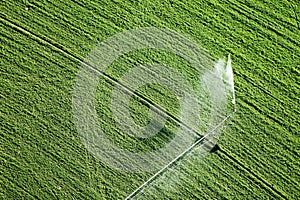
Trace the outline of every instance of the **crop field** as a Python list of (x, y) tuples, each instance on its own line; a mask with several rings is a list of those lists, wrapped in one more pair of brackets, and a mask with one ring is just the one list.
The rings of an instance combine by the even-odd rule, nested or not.
[[(113, 36), (127, 30), (151, 27), (169, 29), (186, 36), (202, 47), (214, 60), (225, 59), (230, 54), (234, 76), (236, 104), (236, 112), (225, 123), (220, 132), (220, 136), (215, 149), (203, 156), (195, 152), (192, 156), (182, 159), (161, 177), (155, 180), (138, 195), (134, 199), (300, 199), (300, 29), (300, 1), (244, 0), (167, 0), (125, 0), (97, 1), (85, 0), (48, 0), (42, 1), (20, 0), (3, 0), (0, 5), (0, 199), (124, 199), (151, 177), (156, 171), (149, 171), (134, 173), (112, 167), (89, 151), (79, 131), (78, 120), (74, 114), (74, 93), (79, 73), (86, 63), (90, 54), (99, 44)], [(133, 51), (119, 57), (104, 71), (97, 75), (97, 85), (94, 98), (97, 122), (110, 141), (121, 149), (129, 149), (133, 153), (149, 152), (163, 148), (174, 138), (177, 132), (181, 105), (176, 95), (164, 87), (154, 84), (140, 87), (133, 93), (137, 95), (130, 99), (129, 109), (132, 120), (141, 126), (147, 125), (150, 121), (149, 103), (160, 106), (170, 115), (160, 133), (150, 138), (135, 138), (123, 132), (133, 129), (130, 125), (120, 128), (115, 125), (115, 114), (119, 111), (113, 111), (110, 106), (114, 88), (126, 73), (136, 66), (157, 63), (170, 66), (190, 83), (192, 88), (199, 86), (199, 74), (184, 58), (167, 51), (152, 48)], [(205, 116), (202, 125), (191, 127), (203, 136), (214, 124), (207, 125)], [(126, 85), (147, 78), (135, 73), (136, 78), (128, 79), (121, 88), (126, 89)], [(203, 109), (213, 109), (203, 103)], [(158, 71), (152, 71), (154, 77), (158, 76)]]

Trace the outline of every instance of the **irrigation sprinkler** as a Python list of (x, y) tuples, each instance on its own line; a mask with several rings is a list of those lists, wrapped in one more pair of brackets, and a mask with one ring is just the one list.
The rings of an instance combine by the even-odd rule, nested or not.
[[(215, 146), (219, 136), (219, 130), (227, 119), (236, 111), (233, 75), (230, 54), (226, 63), (223, 59), (215, 60), (192, 40), (174, 31), (149, 27), (135, 30), (129, 30), (113, 36), (96, 47), (87, 57), (78, 73), (74, 89), (73, 100), (73, 113), (76, 126), (82, 142), (90, 153), (109, 167), (129, 173), (154, 173), (151, 177), (129, 195), (126, 199), (130, 199), (140, 194), (142, 190), (152, 184), (168, 170), (172, 169), (173, 165), (196, 149), (202, 157)], [(121, 57), (127, 56), (131, 52), (143, 49), (155, 49), (165, 52), (169, 52), (187, 61), (196, 78), (188, 78), (188, 72), (181, 68), (177, 68), (156, 62), (136, 65), (125, 71), (117, 78), (112, 78), (107, 72), (113, 66), (113, 62)], [(163, 130), (167, 129), (168, 122), (173, 122), (173, 134), (161, 148), (145, 152), (135, 152), (129, 149), (121, 148), (108, 138), (99, 120), (107, 124), (124, 137), (136, 141), (150, 140), (154, 138), (164, 141)], [(177, 113), (157, 103), (152, 99), (137, 91), (145, 85), (162, 85), (165, 91), (170, 91), (176, 96), (180, 106)], [(107, 96), (111, 96), (109, 101), (101, 105), (110, 107), (103, 116), (108, 113), (112, 118), (98, 119), (95, 103), (98, 84), (103, 79), (108, 80), (113, 86)], [(149, 105), (150, 122), (144, 126), (137, 125), (130, 115), (130, 102), (132, 97), (139, 98)], [(228, 102), (229, 98), (231, 102), (229, 106)]]

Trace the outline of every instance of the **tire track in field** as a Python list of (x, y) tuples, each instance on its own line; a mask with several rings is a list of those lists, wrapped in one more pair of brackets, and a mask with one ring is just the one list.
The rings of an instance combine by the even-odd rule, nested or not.
[[(9, 177), (5, 177), (4, 175), (0, 178), (6, 180), (9, 182), (10, 182), (10, 184), (16, 187), (22, 191), (26, 194), (30, 196), (32, 198), (37, 200), (42, 199), (40, 198), (34, 194), (33, 194), (27, 190), (24, 186), (20, 185), (13, 181), (14, 180)], [(18, 190), (17, 193), (19, 192)], [(3, 181), (2, 179), (1, 181)], [(5, 192), (4, 193), (5, 195)], [(24, 199), (24, 196), (23, 197)]]
[(126, 91), (131, 93), (131, 94), (135, 95), (154, 107), (158, 113), (158, 114), (162, 114), (162, 113), (166, 115), (176, 122), (176, 123), (181, 124), (189, 131), (190, 131), (196, 134), (196, 135), (203, 136), (200, 134), (194, 129), (190, 127), (175, 117), (175, 116), (168, 112), (163, 110), (163, 108), (156, 104), (152, 101), (137, 93), (127, 86), (119, 82), (115, 79), (107, 75), (106, 73), (99, 70), (87, 63), (83, 61), (79, 58), (68, 52), (60, 48), (44, 39), (25, 29), (21, 27), (6, 19), (0, 18), (2, 21), (6, 21), (9, 25), (18, 30), (32, 37), (41, 42), (45, 43), (50, 46), (70, 57), (76, 61), (89, 68), (95, 72), (111, 81), (115, 84), (120, 86), (126, 90)]
[[(284, 1), (286, 2), (283, 1), (279, 4), (275, 4), (278, 2), (274, 1), (263, 0), (260, 2), (253, 0), (249, 1), (251, 2), (243, 2), (246, 3), (251, 7), (258, 9), (260, 12), (263, 12), (263, 8), (267, 6), (269, 8), (273, 7), (273, 10), (280, 10), (279, 12), (273, 13), (269, 12), (268, 14), (271, 16), (272, 16), (280, 21), (285, 23), (291, 27), (292, 25), (292, 27), (300, 29), (299, 24), (299, 20), (297, 16), (297, 12), (296, 8), (299, 6), (295, 5), (298, 0), (292, 1), (294, 0)], [(286, 13), (287, 12), (288, 12), (290, 8), (294, 9), (294, 15), (293, 13), (289, 13), (289, 16), (279, 14), (281, 10), (283, 10), (284, 7)], [(291, 23), (291, 21), (296, 21), (293, 23)], [(258, 5), (258, 7), (255, 7), (255, 5)], [(287, 18), (290, 20), (289, 22), (287, 19)], [(271, 3), (271, 7), (270, 5)]]
[[(248, 24), (249, 29), (253, 28), (254, 27), (259, 33), (260, 37), (263, 37), (262, 36), (269, 41), (272, 42), (272, 40), (268, 37), (273, 37), (274, 35), (275, 34), (262, 28), (261, 26), (265, 24), (255, 23), (252, 22), (254, 21), (249, 21), (251, 22), (250, 26), (245, 19), (246, 15), (238, 15), (238, 13), (233, 10), (229, 10), (221, 5), (217, 4), (218, 8), (224, 12), (228, 12), (231, 17), (233, 16), (241, 20), (244, 24)], [(294, 51), (299, 52), (297, 46), (293, 45), (293, 43), (289, 43), (285, 38), (280, 37), (280, 39), (282, 43), (276, 43), (280, 48), (285, 49), (288, 51)], [(274, 60), (270, 59), (271, 58), (265, 55), (261, 55), (261, 58), (258, 57), (256, 58), (251, 57), (250, 61), (251, 60), (255, 59), (259, 59), (262, 61), (269, 61), (269, 63), (274, 63)], [(224, 24), (224, 22), (215, 16), (211, 16), (215, 19), (214, 20), (218, 22), (217, 26), (221, 26), (227, 29), (228, 25)], [(289, 97), (290, 98), (298, 98), (294, 96), (292, 96), (293, 93), (286, 91), (286, 83), (284, 88), (282, 85), (281, 88), (285, 92), (285, 96)], [(230, 49), (231, 53), (232, 52), (238, 48), (242, 48), (242, 44), (238, 45), (240, 46), (235, 46), (234, 49)], [(220, 43), (219, 44), (217, 40), (216, 43), (220, 46), (226, 49), (228, 49), (229, 48), (223, 45), (225, 44)], [(280, 58), (277, 58), (278, 54), (277, 56), (273, 57), (279, 64), (281, 62)], [(256, 66), (262, 71), (267, 73), (269, 71), (267, 71), (263, 68), (260, 66)], [(234, 34), (235, 38), (239, 38), (239, 34), (238, 36), (234, 31), (230, 34)], [(281, 69), (279, 70), (285, 73), (290, 73), (285, 69)], [(209, 23), (204, 22), (207, 26), (214, 30)], [(255, 46), (257, 45), (251, 47), (253, 48), (259, 52), (260, 49)], [(268, 51), (272, 52), (273, 48), (268, 47)], [(197, 15), (197, 14), (195, 10), (194, 9), (192, 15)], [(188, 11), (190, 9), (190, 8), (191, 7), (187, 8), (183, 7)], [(228, 38), (232, 37), (232, 35), (227, 35)], [(281, 76), (281, 84), (283, 79)], [(216, 4), (211, 4), (212, 7)], [(218, 37), (220, 35), (214, 34)], [(276, 82), (273, 81), (274, 85)], [(181, 5), (184, 6), (188, 6), (186, 5)], [(245, 17), (240, 17), (243, 16)], [(245, 56), (247, 55), (242, 55)]]
[[(5, 100), (5, 103), (14, 102), (6, 109), (6, 105), (0, 106), (0, 121), (4, 120), (3, 128), (0, 125), (0, 153), (2, 146), (8, 154), (14, 155), (20, 153), (25, 156), (17, 156), (15, 164), (22, 166), (19, 170), (15, 170), (10, 174), (21, 174), (13, 181), (22, 186), (22, 180), (26, 180), (26, 176), (31, 178), (35, 177), (38, 182), (32, 181), (37, 189), (43, 188), (40, 193), (34, 193), (41, 198), (40, 194), (47, 193), (44, 186), (48, 189), (47, 181), (52, 188), (52, 179), (61, 180), (62, 174), (67, 174), (64, 179), (68, 181), (68, 190), (74, 195), (84, 187), (83, 181), (87, 170), (82, 171), (85, 167), (85, 162), (82, 163), (82, 152), (88, 151), (84, 148), (79, 148), (72, 144), (73, 138), (72, 130), (68, 129), (63, 129), (63, 124), (58, 119), (62, 116), (55, 116), (56, 121), (54, 122), (47, 115), (48, 123), (44, 117), (48, 110), (42, 110), (41, 115), (34, 113), (31, 106), (32, 100), (35, 104), (45, 103), (31, 98), (33, 96), (27, 94), (31, 93), (35, 94), (36, 90), (32, 86), (41, 84), (36, 72), (47, 71), (50, 76), (53, 72), (66, 72), (63, 68), (56, 65), (55, 61), (67, 64), (69, 72), (74, 75), (76, 67), (78, 63), (47, 46), (41, 45), (35, 40), (21, 32), (3, 24), (0, 19), (0, 41), (7, 38), (1, 38), (2, 34), (7, 36), (10, 45), (7, 48), (15, 50), (10, 56), (10, 51), (6, 51), (6, 46), (0, 51), (0, 56), (5, 58), (0, 61), (3, 67), (0, 67), (0, 74), (3, 69), (10, 75), (3, 78), (10, 84), (0, 89), (0, 95), (3, 88), (9, 90), (4, 92), (6, 98), (0, 99), (0, 103)], [(69, 85), (67, 80), (71, 76), (54, 73), (55, 77), (66, 78), (62, 85), (66, 87), (61, 94), (69, 93), (67, 88), (71, 88), (73, 84)], [(91, 192), (91, 188), (80, 192), (81, 199), (85, 197), (92, 198), (92, 193), (95, 197), (96, 192)], [(48, 96), (43, 92), (39, 91), (38, 98), (42, 96), (47, 102)], [(20, 94), (19, 91), (24, 88), (22, 86), (24, 82), (26, 94)], [(40, 162), (40, 153), (44, 154), (43, 156), (47, 162)], [(13, 195), (14, 188), (8, 188), (8, 195)], [(31, 174), (32, 170), (36, 170), (40, 177)], [(31, 185), (23, 185), (27, 190), (31, 191)], [(3, 172), (12, 170), (4, 165)], [(55, 82), (53, 87), (59, 91), (62, 89), (57, 87)], [(4, 116), (1, 118), (1, 107), (4, 111)], [(41, 51), (47, 56), (40, 58)], [(60, 110), (61, 103), (57, 106), (55, 110)], [(49, 104), (51, 108), (51, 104), (56, 99), (51, 99)], [(19, 147), (26, 151), (18, 152)], [(62, 99), (59, 98), (59, 102), (67, 102)], [(26, 71), (34, 68), (37, 71)], [(74, 141), (79, 145), (81, 141)], [(43, 90), (48, 88), (37, 88)], [(51, 112), (52, 115), (58, 114)], [(26, 170), (31, 168), (30, 172)], [(20, 95), (14, 96), (15, 93)], [(62, 133), (67, 130), (66, 134)], [(76, 158), (80, 158), (78, 162)], [(37, 185), (41, 183), (44, 185)], [(22, 179), (20, 182), (17, 180)], [(64, 117), (63, 119), (69, 119)], [(1, 163), (0, 168), (2, 169)]]
[[(262, 91), (268, 95), (271, 96), (275, 99), (277, 99), (280, 103), (281, 101), (281, 105), (287, 105), (285, 101), (284, 103), (282, 97), (281, 99), (277, 97), (265, 88), (265, 86), (260, 84), (259, 82), (254, 82), (256, 81), (252, 79), (254, 78), (248, 77), (244, 76), (246, 75), (241, 75), (244, 77), (248, 80), (250, 80), (254, 86), (261, 88)], [(299, 99), (294, 95), (291, 96), (292, 93), (293, 95), (293, 93), (285, 91), (285, 88), (287, 88), (288, 85), (285, 83), (282, 85), (286, 86), (283, 88), (286, 93), (289, 94), (288, 96), (293, 99), (295, 100)], [(267, 60), (271, 62), (272, 60), (268, 59), (270, 58), (265, 57), (263, 57)], [(296, 114), (298, 111), (299, 110), (294, 110), (295, 114), (296, 116)], [(231, 50), (230, 48), (230, 51), (234, 53), (232, 48)], [(222, 46), (226, 49), (226, 45), (225, 48), (224, 45)], [(217, 44), (220, 45), (221, 47), (221, 44)], [(244, 59), (246, 58), (241, 57)], [(275, 118), (277, 117), (272, 117)], [(240, 54), (239, 56), (241, 56)], [(294, 105), (293, 107), (295, 107)]]
[[(261, 86), (260, 86), (256, 84), (252, 81), (253, 85), (257, 85), (255, 86), (262, 88), (260, 89), (265, 90), (263, 91), (271, 96), (273, 96), (273, 98), (275, 98), (281, 102), (282, 104), (283, 102), (283, 101), (273, 95), (268, 91)], [(127, 8), (131, 8), (127, 10), (132, 10), (132, 7), (131, 7), (126, 4), (123, 6), (127, 6)], [(158, 21), (156, 20), (152, 20), (156, 22)], [(267, 60), (271, 62), (273, 60)], [(116, 6), (120, 6), (118, 5), (116, 4)], [(140, 11), (134, 10), (138, 12)], [(126, 12), (128, 11), (123, 11)]]
[[(289, 29), (291, 28), (291, 26), (290, 22), (285, 22), (285, 25), (277, 16), (273, 15), (272, 16), (268, 15), (262, 15), (262, 10), (258, 9), (255, 9), (255, 7), (249, 3), (242, 1), (238, 1), (240, 0), (234, 1), (230, 0), (231, 4), (228, 4), (232, 10), (234, 10), (239, 13), (243, 15), (247, 16), (254, 21), (260, 22), (258, 23), (264, 25), (273, 32), (285, 39), (290, 43), (294, 43), (297, 47), (298, 46), (300, 45), (299, 41), (292, 39), (296, 37), (300, 38), (299, 37), (297, 33), (297, 27), (293, 24), (293, 29)], [(284, 29), (290, 32), (284, 32), (283, 28)], [(276, 19), (275, 24), (273, 19)], [(280, 29), (279, 30), (275, 29), (275, 27)]]
[[(259, 88), (265, 93), (269, 96), (270, 96), (274, 99), (281, 103), (281, 104), (285, 105), (285, 102), (284, 102), (280, 99), (271, 94), (271, 93), (261, 86), (254, 81), (254, 79), (252, 82), (252, 79), (250, 79), (252, 83), (252, 85), (258, 88)], [(267, 113), (267, 116), (272, 116), (269, 118), (275, 122), (275, 123), (279, 123), (279, 125), (281, 124), (282, 126), (282, 122), (275, 117), (274, 116), (272, 117), (273, 116), (269, 114), (271, 113)], [(298, 112), (297, 110), (294, 112)], [(242, 77), (244, 77), (243, 75)]]
[(231, 155), (225, 150), (221, 148), (220, 148), (219, 152), (226, 157), (233, 161), (239, 166), (240, 166), (242, 170), (246, 171), (248, 173), (255, 179), (264, 184), (265, 187), (276, 194), (277, 195), (284, 199), (288, 199), (287, 198), (285, 195), (275, 188), (269, 183), (265, 180), (253, 172), (248, 168), (243, 165), (243, 163), (242, 163), (233, 156)]
[[(249, 19), (250, 24), (244, 19), (242, 19), (244, 24), (246, 24), (251, 28), (255, 27), (258, 30), (263, 33), (266, 33), (270, 37), (270, 33), (272, 33), (278, 36), (277, 32), (279, 32), (279, 34), (284, 43), (285, 44), (277, 44), (284, 48), (288, 50), (287, 47), (292, 45), (294, 47), (292, 48), (297, 50), (298, 45), (300, 45), (298, 41), (292, 39), (289, 35), (285, 35), (285, 34), (279, 31), (274, 29), (270, 24), (264, 21), (260, 21), (260, 19), (256, 16), (251, 17), (251, 13), (250, 13), (242, 7), (243, 9), (244, 10), (239, 10), (233, 6), (229, 4), (224, 5), (220, 3), (214, 2), (215, 3), (209, 2), (207, 2), (208, 5), (215, 8), (217, 7), (219, 11), (228, 12), (229, 15), (232, 19), (232, 15), (233, 16), (240, 20), (242, 15), (243, 16), (247, 18), (247, 21), (249, 16), (250, 21)], [(187, 12), (188, 12), (192, 15), (197, 16), (199, 16), (199, 10), (197, 10), (197, 7), (195, 8), (190, 6), (200, 6), (198, 2), (194, 2), (196, 5), (190, 3), (190, 5), (179, 2), (176, 1), (175, 3)], [(209, 16), (219, 23), (218, 25), (222, 24), (222, 26), (226, 27), (229, 25), (224, 24), (224, 22), (218, 18), (218, 16), (211, 15), (213, 16)], [(204, 24), (209, 26), (210, 25), (205, 18)], [(271, 31), (270, 32), (267, 28), (271, 29)], [(291, 30), (287, 29), (289, 31), (293, 33)], [(269, 37), (265, 37), (265, 38), (269, 38)], [(294, 35), (297, 36), (299, 35)]]
[[(261, 177), (265, 177), (265, 180), (269, 180), (271, 176), (274, 181), (270, 182), (276, 184), (274, 186), (279, 190), (286, 193), (285, 188), (290, 185), (295, 186), (290, 189), (294, 191), (293, 192), (297, 191), (297, 185), (299, 185), (297, 177), (300, 175), (298, 169), (297, 163), (295, 161), (299, 159), (291, 154), (288, 154), (285, 158), (285, 155), (290, 151), (282, 147), (278, 150), (273, 147), (278, 145), (276, 143), (267, 143), (271, 136), (267, 135), (258, 138), (256, 134), (252, 135), (247, 128), (247, 126), (243, 125), (237, 121), (233, 128), (232, 132), (237, 132), (242, 135), (246, 135), (245, 139), (242, 143), (233, 138), (228, 137), (227, 141), (223, 142), (221, 147), (226, 147), (229, 153), (228, 149), (236, 149), (234, 153), (235, 157), (240, 157), (244, 158), (243, 163), (251, 169), (257, 174)], [(268, 157), (261, 157), (261, 152), (270, 152), (266, 154), (271, 157), (274, 156), (279, 161), (275, 163), (273, 160)], [(275, 128), (268, 132), (268, 134), (281, 131)], [(249, 120), (244, 124), (251, 124), (254, 120)], [(256, 131), (260, 132), (261, 127), (256, 128), (252, 132)], [(244, 114), (240, 113), (236, 113), (237, 118)], [(233, 143), (237, 147), (232, 147), (229, 145)], [(270, 124), (266, 125), (266, 127), (272, 126), (272, 121)], [(275, 183), (282, 180), (283, 183), (279, 184)], [(262, 150), (260, 152), (254, 150), (256, 149)], [(286, 172), (287, 169), (290, 169), (290, 172)], [(258, 127), (260, 125), (254, 124)], [(262, 129), (268, 129), (263, 127), (262, 127)], [(255, 112), (251, 112), (251, 114)], [(278, 151), (280, 152), (278, 155)]]
[[(285, 45), (294, 45), (294, 47), (298, 47), (300, 45), (299, 41), (293, 39), (293, 37), (300, 37), (291, 30), (286, 27), (285, 27), (280, 24), (280, 28), (281, 27), (288, 31), (290, 31), (286, 33), (282, 29), (278, 30), (273, 27), (271, 23), (265, 20), (266, 19), (271, 17), (267, 16), (261, 16), (261, 13), (258, 12), (249, 7), (253, 13), (251, 13), (246, 7), (245, 9), (246, 4), (242, 3), (239, 5), (235, 2), (231, 0), (229, 4), (228, 1), (225, 5), (220, 2), (209, 2), (208, 0), (207, 4), (213, 7), (218, 7), (220, 11), (226, 11), (231, 14), (229, 15), (239, 17), (239, 15), (242, 16), (246, 16), (252, 24), (254, 22), (258, 23), (252, 25), (257, 25), (257, 28), (262, 32), (266, 31), (266, 33), (268, 32), (273, 33), (280, 36), (284, 41)], [(181, 2), (175, 2), (177, 3), (183, 7), (186, 11), (190, 11), (190, 7), (187, 6), (189, 5), (184, 4)], [(197, 14), (197, 10), (193, 10), (193, 14)], [(290, 34), (286, 34), (289, 33), (289, 32), (293, 34), (292, 38)], [(197, 2), (195, 2), (198, 6)], [(278, 21), (275, 22), (278, 23)], [(216, 16), (211, 16), (214, 17)], [(283, 48), (285, 47), (284, 45)]]
[[(55, 45), (50, 42), (45, 38), (43, 38), (17, 25), (9, 20), (2, 17), (0, 17), (0, 19), (4, 24), (8, 25), (18, 31), (33, 38), (37, 41), (43, 44), (43, 45), (46, 44), (60, 52), (66, 55), (74, 60), (87, 66), (98, 73), (115, 83), (121, 86), (126, 90), (136, 95), (147, 102), (148, 103), (154, 106), (161, 112), (163, 112), (163, 109), (144, 97), (138, 94), (137, 94), (125, 85), (122, 84), (118, 82), (114, 79), (102, 72), (89, 65), (76, 56), (60, 47)], [(272, 191), (283, 198), (286, 199), (286, 197), (280, 192), (274, 188), (266, 181), (254, 173), (244, 167), (242, 163), (238, 162), (238, 160), (237, 160), (228, 153), (223, 150), (224, 154), (225, 155), (229, 155), (228, 158), (237, 163), (241, 168), (245, 168), (246, 172), (247, 171), (263, 183)], [(176, 122), (182, 124), (179, 120), (172, 115), (168, 113), (165, 113)], [(200, 135), (197, 131), (192, 129), (186, 125), (184, 124), (183, 124), (185, 128), (197, 134), (198, 135)]]
[[(251, 81), (252, 85), (254, 85), (256, 87), (260, 88), (262, 91), (270, 96), (275, 99), (283, 105), (286, 105), (286, 102), (285, 102), (281, 99), (277, 97), (263, 87), (263, 85), (258, 84), (260, 83), (255, 83), (255, 81), (248, 77), (241, 74), (238, 74), (246, 78)], [(292, 99), (297, 101), (298, 100), (297, 96), (294, 95), (289, 98), (293, 98)], [(266, 59), (271, 62), (273, 61), (266, 57), (263, 57)], [(300, 88), (296, 85), (294, 85), (294, 88), (296, 89)], [(287, 86), (286, 83), (279, 82), (285, 86)], [(278, 119), (275, 117), (270, 115), (273, 119)], [(295, 113), (298, 113), (298, 110), (294, 110)], [(290, 92), (286, 91), (288, 94), (292, 94)], [(259, 25), (262, 26), (261, 22)], [(240, 57), (243, 59), (246, 59), (242, 57)], [(255, 65), (255, 63), (251, 63), (254, 65)], [(235, 15), (232, 13), (231, 13), (231, 14)], [(281, 47), (283, 47), (282, 45)]]
[[(63, 16), (59, 16), (63, 18), (62, 19), (63, 21), (66, 16), (67, 16), (68, 18), (69, 14), (68, 12), (67, 15)], [(286, 92), (286, 94), (288, 97), (290, 93), (291, 94), (290, 92)], [(116, 27), (116, 24), (115, 23), (111, 23), (109, 24), (114, 24), (113, 28), (114, 27)], [(59, 47), (65, 49), (65, 48), (59, 45), (58, 45)], [(43, 11), (43, 9), (41, 9), (39, 10)], [(89, 10), (87, 7), (83, 7), (86, 8)], [(55, 41), (51, 41), (52, 43)], [(97, 9), (100, 11), (102, 10)], [(153, 16), (152, 14), (151, 18)], [(158, 21), (156, 20), (155, 20), (153, 21)], [(55, 43), (56, 44), (57, 46), (57, 43)], [(103, 16), (102, 14), (101, 16)], [(99, 19), (98, 17), (97, 19)], [(117, 4), (116, 5), (117, 7)], [(106, 17), (107, 19), (107, 16)], [(76, 19), (75, 20), (76, 22)]]

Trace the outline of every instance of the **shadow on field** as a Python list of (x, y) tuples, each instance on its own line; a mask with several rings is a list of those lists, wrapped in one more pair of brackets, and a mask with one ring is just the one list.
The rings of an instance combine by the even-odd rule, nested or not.
[(208, 152), (211, 153), (215, 153), (215, 152), (220, 150), (220, 148), (217, 144)]

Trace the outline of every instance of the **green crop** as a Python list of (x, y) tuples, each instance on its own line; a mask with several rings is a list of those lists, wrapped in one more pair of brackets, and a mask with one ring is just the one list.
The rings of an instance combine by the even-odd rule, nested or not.
[[(83, 66), (80, 62), (100, 43), (111, 36), (124, 30), (152, 26), (172, 29), (193, 39), (216, 59), (231, 55), (234, 73), (237, 104), (237, 112), (224, 129), (218, 143), (221, 150), (209, 154), (204, 158), (195, 158), (187, 162), (181, 162), (182, 175), (174, 178), (169, 174), (154, 187), (150, 188), (147, 198), (151, 199), (271, 199), (275, 198), (300, 199), (299, 107), (300, 97), (300, 36), (299, 31), (300, 7), (297, 2), (261, 0), (197, 1), (161, 1), (157, 0), (141, 1), (89, 1), (69, 0), (61, 1), (53, 0), (36, 2), (38, 1), (1, 1), (0, 6), (0, 176), (0, 199), (123, 199), (150, 177), (151, 173), (132, 174), (110, 168), (90, 154), (82, 143), (75, 127), (72, 112), (72, 93), (78, 69)], [(115, 126), (108, 105), (113, 84), (110, 79), (102, 78), (97, 88), (96, 105), (99, 122), (103, 129), (110, 133), (109, 138), (121, 147), (130, 149), (135, 152), (159, 149), (173, 137), (178, 125), (171, 120), (168, 121), (168, 129), (152, 140), (139, 140), (123, 135)], [(178, 70), (194, 87), (200, 78), (187, 62), (178, 56), (163, 51), (149, 50), (142, 50), (128, 54), (113, 63), (106, 71), (107, 77), (118, 80), (131, 66), (152, 62), (164, 63)], [(180, 106), (174, 94), (159, 86), (140, 87), (138, 93), (163, 107), (174, 116), (178, 116)], [(130, 105), (132, 116), (136, 123), (147, 124), (149, 105), (138, 98), (133, 98)]]

